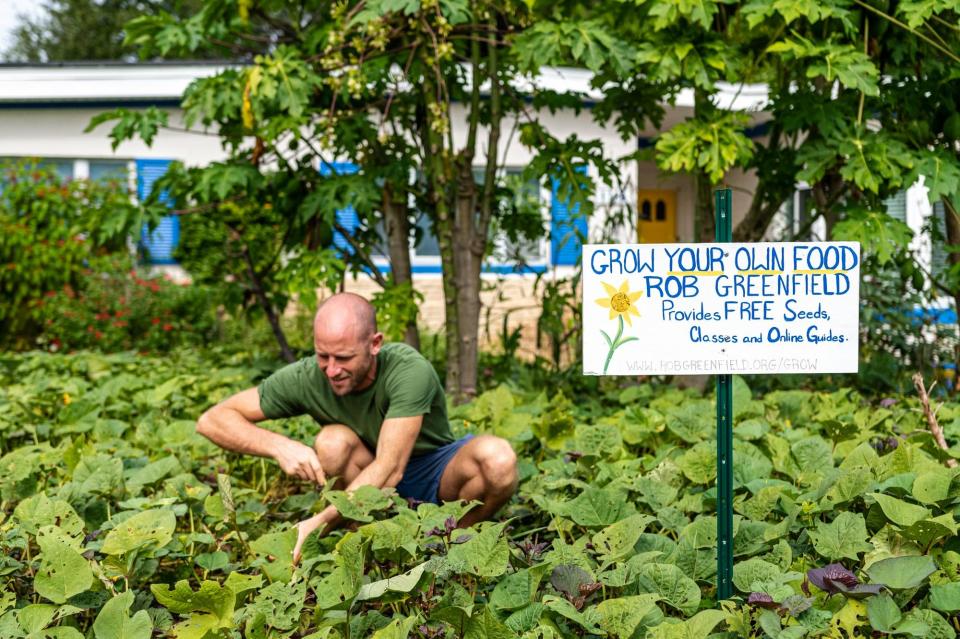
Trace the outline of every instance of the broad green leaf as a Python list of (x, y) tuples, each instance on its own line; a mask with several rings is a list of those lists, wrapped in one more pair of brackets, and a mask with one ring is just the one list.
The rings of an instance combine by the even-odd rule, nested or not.
[(710, 484), (716, 479), (717, 458), (715, 442), (704, 442), (694, 445), (676, 461), (686, 478), (696, 484)]
[(507, 575), (498, 581), (489, 598), (490, 606), (498, 610), (514, 610), (526, 607), (532, 600), (540, 580), (528, 569), (523, 569)]
[(122, 477), (123, 463), (120, 458), (99, 454), (94, 456), (84, 457), (75, 468), (73, 474), (73, 481), (78, 483), (80, 492), (105, 495), (122, 485)]
[(893, 590), (903, 590), (916, 587), (922, 584), (930, 574), (936, 571), (936, 566), (930, 557), (924, 556), (904, 556), (880, 560), (870, 565), (867, 569), (871, 582), (881, 584)]
[(195, 613), (185, 620), (177, 624), (173, 627), (172, 631), (176, 639), (204, 639), (209, 633), (214, 632), (219, 628), (223, 627), (221, 621), (216, 615), (203, 613), (199, 614)]
[(400, 617), (394, 619), (391, 623), (377, 631), (372, 635), (371, 639), (406, 639), (417, 622), (417, 617)]
[(515, 639), (516, 635), (512, 630), (501, 622), (492, 612), (488, 606), (482, 606), (467, 620), (465, 631), (463, 635), (464, 639)]
[(678, 567), (672, 564), (654, 563), (640, 567), (637, 583), (642, 591), (657, 594), (660, 600), (687, 615), (693, 614), (699, 606), (701, 597), (700, 590), (696, 583)]
[(454, 569), (460, 572), (467, 572), (482, 577), (489, 578), (501, 576), (506, 570), (509, 560), (509, 549), (505, 539), (500, 538), (507, 523), (486, 524), (480, 532), (464, 543), (453, 545), (448, 554), (448, 558)]
[(448, 623), (455, 628), (464, 628), (467, 621), (472, 614), (475, 607), (474, 598), (456, 581), (450, 581), (445, 588), (442, 596), (430, 613), (430, 621), (442, 621)]
[(915, 542), (923, 547), (928, 547), (938, 540), (953, 536), (957, 534), (957, 525), (953, 515), (949, 512), (939, 517), (917, 521), (901, 532), (903, 536)]
[(865, 521), (862, 514), (843, 511), (830, 524), (818, 522), (816, 530), (808, 533), (816, 551), (823, 557), (833, 560), (847, 558), (857, 561), (859, 553), (871, 551), (874, 547), (867, 541), (868, 537)]
[(364, 537), (371, 539), (371, 548), (375, 553), (382, 551), (390, 553), (402, 549), (409, 556), (415, 556), (418, 551), (416, 541), (411, 538), (408, 528), (395, 521), (389, 519), (377, 521), (361, 527), (359, 531)]
[(776, 580), (782, 573), (779, 567), (761, 559), (757, 558), (750, 558), (748, 560), (736, 563), (734, 567), (733, 578), (733, 584), (740, 592), (748, 593), (760, 590), (755, 584), (763, 582), (768, 582)]
[(271, 580), (289, 580), (293, 571), (292, 557), (297, 538), (297, 530), (294, 526), (284, 531), (271, 533), (267, 533), (250, 543), (251, 549), (256, 553), (266, 559), (267, 563), (262, 566), (263, 573)]
[(317, 597), (317, 605), (323, 609), (341, 608), (350, 605), (358, 594), (362, 585), (364, 560), (366, 547), (362, 535), (355, 533), (347, 533), (336, 545), (335, 565), (334, 570), (323, 579), (319, 585), (314, 587)]
[(927, 639), (954, 639), (957, 633), (947, 620), (935, 611), (921, 608), (914, 608), (906, 613), (898, 629), (904, 628), (907, 624), (911, 624), (917, 636)]
[(93, 629), (96, 639), (150, 639), (153, 628), (152, 622), (146, 610), (140, 610), (131, 616), (130, 609), (134, 601), (134, 591), (128, 590), (123, 593), (112, 598), (101, 609), (94, 622)]
[(16, 507), (13, 514), (14, 518), (19, 521), (25, 532), (36, 535), (41, 527), (56, 525), (67, 535), (73, 538), (79, 538), (83, 536), (84, 525), (82, 520), (68, 502), (58, 499), (52, 500), (44, 493), (39, 493), (20, 502)]
[(370, 599), (378, 599), (388, 592), (403, 593), (409, 593), (418, 585), (424, 573), (426, 563), (422, 563), (406, 572), (396, 576), (362, 585), (356, 598), (357, 600), (362, 601)]
[(813, 477), (818, 477), (822, 475), (829, 469), (833, 467), (832, 454), (832, 447), (827, 441), (818, 436), (811, 436), (798, 441), (791, 446), (791, 453), (801, 471), (809, 483), (813, 483)]
[(19, 626), (28, 634), (38, 633), (49, 625), (56, 615), (57, 607), (47, 604), (30, 604), (16, 611), (16, 616)]
[(641, 624), (646, 616), (656, 609), (656, 603), (660, 597), (656, 594), (645, 594), (640, 595), (607, 599), (597, 604), (596, 609), (599, 617), (598, 624), (601, 628), (612, 636), (624, 639), (629, 639)]
[(137, 494), (141, 491), (143, 487), (159, 481), (165, 477), (182, 472), (182, 467), (177, 457), (171, 455), (146, 465), (137, 469), (128, 475), (125, 482), (128, 490), (131, 494)]
[(943, 612), (950, 613), (954, 613), (960, 610), (960, 582), (952, 582), (948, 583), (933, 585), (930, 588), (930, 605), (934, 608)]
[(203, 581), (197, 591), (193, 591), (187, 580), (180, 580), (173, 588), (163, 584), (152, 584), (149, 588), (159, 603), (172, 612), (182, 614), (198, 611), (212, 613), (218, 620), (220, 624), (229, 624), (232, 617), (235, 603), (235, 595), (230, 589), (212, 581)]
[(633, 551), (634, 547), (647, 525), (655, 520), (653, 516), (636, 514), (613, 524), (593, 535), (591, 541), (598, 554), (602, 557), (604, 565), (608, 565), (616, 561), (624, 558)]
[(879, 505), (887, 519), (898, 526), (904, 527), (908, 527), (921, 520), (929, 518), (931, 513), (928, 509), (881, 493), (870, 493), (869, 496), (873, 498)]
[(324, 493), (331, 504), (335, 506), (342, 516), (361, 522), (372, 522), (373, 518), (370, 513), (388, 508), (393, 502), (382, 490), (373, 486), (361, 486), (351, 493), (340, 491), (328, 491)]
[(575, 443), (577, 450), (589, 456), (596, 456), (606, 458), (618, 458), (622, 449), (622, 440), (619, 428), (612, 424), (586, 424), (577, 426), (575, 433)]
[(263, 583), (263, 579), (261, 575), (247, 575), (239, 572), (233, 571), (226, 578), (224, 585), (232, 591), (238, 597), (247, 591), (259, 589)]
[(921, 149), (916, 152), (916, 164), (913, 172), (908, 178), (906, 183), (914, 183), (922, 175), (924, 180), (923, 184), (927, 189), (927, 196), (931, 204), (936, 204), (944, 198), (952, 197), (960, 191), (960, 167), (955, 154), (938, 149)]
[(897, 605), (889, 594), (885, 593), (881, 593), (867, 599), (866, 605), (868, 617), (874, 630), (880, 631), (886, 633), (892, 633), (895, 625), (901, 620), (902, 614)]
[(549, 611), (577, 624), (586, 631), (593, 634), (601, 634), (602, 630), (597, 626), (595, 622), (579, 611), (566, 599), (558, 597), (554, 595), (545, 595), (542, 602)]
[(913, 483), (912, 494), (913, 498), (922, 503), (933, 506), (938, 502), (948, 498), (949, 494), (952, 477), (950, 474), (941, 472), (925, 472), (918, 475)]
[(721, 622), (725, 620), (727, 613), (722, 610), (702, 610), (688, 620), (678, 622), (668, 621), (650, 629), (647, 635), (648, 639), (706, 639)]
[(600, 527), (612, 524), (634, 513), (633, 507), (622, 492), (615, 490), (590, 486), (584, 490), (575, 499), (556, 505), (558, 514), (569, 517), (579, 525), (590, 527)]
[(260, 636), (265, 637), (270, 635), (269, 629), (292, 630), (299, 622), (303, 608), (307, 590), (307, 585), (303, 580), (287, 582), (275, 582), (260, 590), (253, 602), (246, 609), (247, 613), (246, 632), (247, 636)]
[(160, 548), (170, 542), (176, 526), (176, 518), (172, 510), (164, 509), (154, 509), (135, 514), (116, 525), (107, 535), (101, 548), (101, 552), (110, 555), (121, 555), (136, 549), (148, 547)]
[(37, 594), (56, 603), (64, 603), (71, 597), (87, 590), (93, 583), (93, 573), (89, 563), (78, 551), (75, 546), (75, 541), (55, 526), (43, 526), (38, 532), (37, 542), (41, 549), (41, 561), (34, 580), (34, 588)]
[(505, 625), (514, 631), (520, 633), (524, 633), (533, 629), (539, 624), (541, 616), (546, 608), (541, 602), (535, 602), (515, 611), (504, 621)]
[(856, 467), (844, 472), (833, 486), (829, 489), (824, 498), (824, 503), (832, 506), (847, 503), (863, 496), (874, 482), (872, 473), (868, 468)]
[(834, 238), (838, 240), (860, 242), (862, 253), (875, 256), (881, 264), (885, 264), (895, 257), (898, 253), (908, 246), (913, 234), (910, 228), (904, 223), (890, 216), (886, 211), (856, 209), (847, 212), (846, 217), (835, 225)]

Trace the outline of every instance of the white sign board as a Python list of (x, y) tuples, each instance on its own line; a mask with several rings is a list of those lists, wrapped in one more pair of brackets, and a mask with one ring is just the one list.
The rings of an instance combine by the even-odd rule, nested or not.
[(858, 341), (860, 244), (851, 242), (812, 242), (802, 243), (652, 244), (588, 245), (583, 246), (583, 347), (584, 375), (845, 373), (858, 371)]

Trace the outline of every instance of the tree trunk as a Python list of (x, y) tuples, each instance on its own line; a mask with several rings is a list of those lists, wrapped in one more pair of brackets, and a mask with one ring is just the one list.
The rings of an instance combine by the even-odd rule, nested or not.
[(713, 185), (706, 173), (699, 171), (694, 174), (695, 189), (695, 227), (694, 242), (714, 242), (716, 229), (713, 208)]
[[(695, 194), (694, 227), (694, 242), (715, 242), (715, 221), (713, 211), (713, 184), (708, 175), (703, 170), (699, 170), (694, 173)], [(695, 92), (694, 118), (698, 117), (715, 108), (711, 102), (709, 93), (698, 87)]]
[[(280, 322), (279, 314), (269, 299), (262, 282), (254, 267), (254, 263), (247, 245), (241, 241), (240, 250), (245, 263), (250, 287), (258, 303), (265, 312), (268, 322), (280, 348), (281, 356), (288, 363), (295, 362), (296, 358), (286, 338)], [(239, 241), (240, 236), (239, 232), (230, 229)]]
[[(948, 247), (956, 247), (960, 246), (960, 216), (952, 200), (948, 197), (944, 197), (942, 201), (944, 205), (944, 213), (946, 232), (946, 243)], [(952, 290), (955, 309), (958, 320), (958, 327), (960, 327), (960, 288)], [(960, 262), (960, 252), (952, 251), (948, 253), (948, 261), (951, 267), (956, 267)]]
[[(394, 285), (412, 284), (412, 272), (409, 241), (410, 233), (410, 227), (406, 197), (406, 192), (402, 188), (400, 194), (396, 193), (391, 182), (387, 181), (384, 185), (382, 207), (387, 237), (388, 250), (391, 267), (392, 279)], [(416, 316), (407, 323), (404, 336), (404, 342), (420, 351), (420, 342)]]
[[(753, 199), (745, 217), (736, 226), (733, 234), (735, 242), (757, 242), (762, 240), (770, 224), (783, 203), (792, 196), (795, 188), (793, 180), (778, 180), (777, 172), (773, 171), (769, 173), (761, 172)], [(775, 122), (772, 126), (767, 147), (763, 153), (765, 157), (769, 157), (775, 150), (780, 149), (781, 129), (780, 125)]]
[(465, 153), (461, 158), (458, 176), (456, 208), (453, 243), (455, 247), (457, 324), (459, 355), (459, 387), (454, 395), (454, 402), (461, 403), (473, 398), (477, 392), (477, 382), (479, 321), (481, 306), (480, 291), (483, 250), (478, 256), (472, 245), (475, 239), (474, 218), (477, 211), (477, 191), (472, 169), (472, 153)]
[(423, 89), (424, 103), (421, 131), (423, 141), (425, 178), (427, 182), (426, 193), (428, 202), (433, 210), (434, 230), (438, 243), (441, 259), (445, 312), (445, 330), (446, 366), (445, 385), (447, 392), (456, 397), (460, 394), (460, 359), (456, 277), (457, 269), (453, 239), (454, 233), (449, 196), (449, 177), (446, 164), (449, 150), (444, 147), (443, 133), (444, 123), (438, 121), (437, 113), (449, 114), (449, 110), (438, 95), (439, 88), (427, 73)]

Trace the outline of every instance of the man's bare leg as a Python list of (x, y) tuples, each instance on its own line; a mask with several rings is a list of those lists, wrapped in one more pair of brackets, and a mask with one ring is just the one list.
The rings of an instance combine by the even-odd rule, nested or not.
[(441, 501), (466, 500), (478, 500), (483, 504), (469, 512), (458, 522), (462, 528), (491, 517), (507, 502), (516, 490), (518, 479), (516, 454), (506, 440), (491, 435), (481, 435), (470, 440), (456, 453), (447, 466), (441, 478), (439, 496)]
[(368, 465), (373, 461), (374, 456), (355, 433), (349, 427), (339, 424), (323, 426), (314, 443), (314, 447), (326, 477), (338, 477), (335, 488), (342, 489), (346, 486)]
[[(336, 424), (323, 427), (314, 442), (314, 448), (325, 474), (328, 478), (337, 477), (335, 488), (342, 489), (351, 483), (363, 469), (373, 461), (374, 457), (353, 430), (343, 425)], [(320, 534), (324, 534), (336, 526), (339, 520), (334, 510), (332, 519), (324, 515), (332, 509), (328, 508), (319, 514), (298, 524), (298, 538), (295, 546), (293, 559), (295, 563), (299, 561), (301, 547), (309, 533), (315, 529), (317, 525), (306, 525), (318, 518), (325, 518), (319, 523), (322, 527)]]

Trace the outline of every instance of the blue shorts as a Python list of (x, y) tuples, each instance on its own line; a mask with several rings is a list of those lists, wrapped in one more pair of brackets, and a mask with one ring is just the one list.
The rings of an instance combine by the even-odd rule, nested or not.
[(433, 451), (417, 457), (411, 457), (404, 472), (402, 480), (396, 487), (398, 494), (405, 498), (410, 498), (423, 502), (439, 504), (439, 498), (438, 493), (442, 475), (447, 466), (456, 453), (474, 436), (466, 435), (465, 437), (440, 447)]

